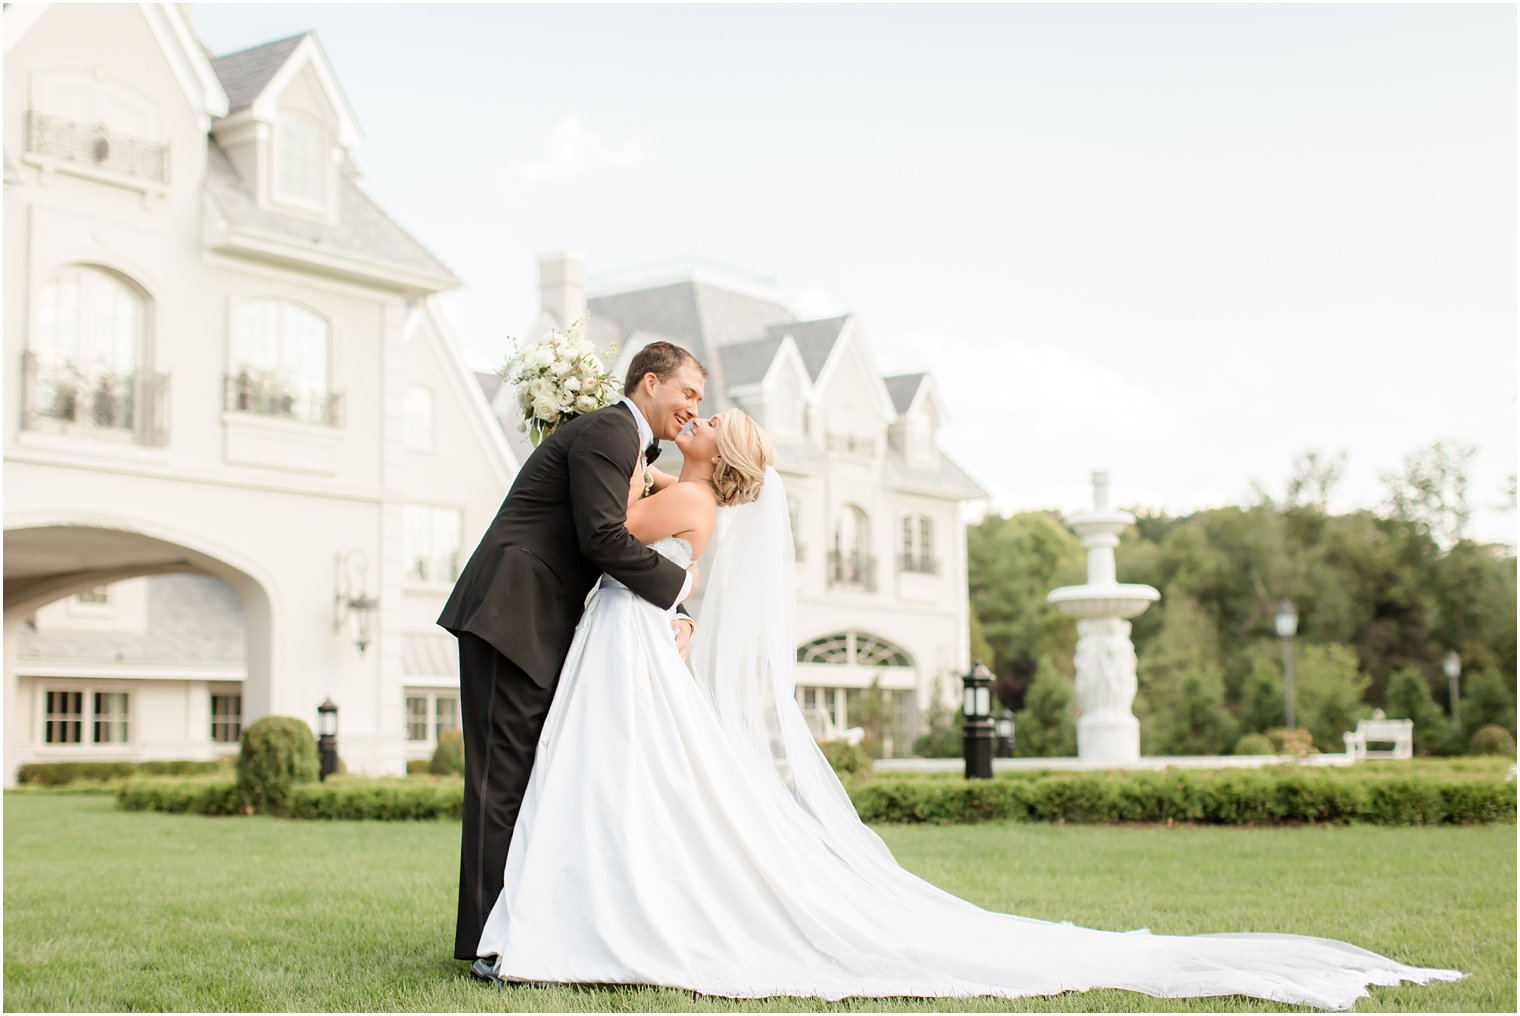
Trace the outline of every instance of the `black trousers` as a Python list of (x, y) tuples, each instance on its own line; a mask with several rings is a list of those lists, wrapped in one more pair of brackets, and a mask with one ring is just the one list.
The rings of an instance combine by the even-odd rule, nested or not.
[(461, 722), (465, 752), (465, 786), (455, 958), (472, 961), (486, 920), (503, 886), (504, 868), (515, 823), (527, 788), (536, 747), (555, 689), (541, 687), (485, 640), (466, 632), (459, 634), (461, 706)]

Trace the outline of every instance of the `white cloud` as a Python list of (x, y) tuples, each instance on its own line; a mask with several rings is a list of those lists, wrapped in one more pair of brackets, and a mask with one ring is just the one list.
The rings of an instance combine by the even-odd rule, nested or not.
[(519, 178), (527, 183), (559, 182), (603, 170), (625, 170), (653, 161), (655, 149), (652, 138), (637, 131), (619, 141), (598, 133), (588, 126), (580, 115), (567, 115), (556, 122), (546, 136), (542, 153), (520, 164), (517, 168)]

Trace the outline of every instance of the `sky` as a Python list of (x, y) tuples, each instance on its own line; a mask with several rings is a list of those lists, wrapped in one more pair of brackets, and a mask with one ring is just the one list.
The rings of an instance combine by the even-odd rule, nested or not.
[(471, 364), (490, 370), (536, 315), (538, 256), (567, 248), (584, 257), (592, 280), (698, 261), (767, 281), (801, 316), (854, 312), (882, 373), (931, 370), (948, 407), (941, 445), (989, 490), (993, 510), (1079, 509), (1091, 503), (1090, 472), (1108, 469), (1115, 503), (1175, 513), (1251, 500), (1253, 483), (1279, 495), (1300, 452), (1347, 455), (1331, 510), (1378, 506), (1406, 455), (1439, 440), (1477, 447), (1471, 466), (1472, 537), (1515, 545), (1516, 517), (1506, 490), (1516, 467), (1516, 32), (1513, 6), (1123, 5), (936, 6), (601, 6), (194, 4), (196, 34), (218, 54), (312, 29), (318, 36), (365, 135), (355, 154), (367, 191), (465, 280), (443, 305)]

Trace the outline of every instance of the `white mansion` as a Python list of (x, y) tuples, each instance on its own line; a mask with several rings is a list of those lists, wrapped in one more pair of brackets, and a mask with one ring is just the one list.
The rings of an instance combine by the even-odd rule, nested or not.
[(5, 781), (29, 760), (206, 758), (231, 751), (242, 723), (273, 711), (316, 723), (316, 707), (329, 697), (339, 708), (339, 747), (353, 770), (401, 772), (411, 735), (425, 738), (453, 722), (452, 640), (433, 625), (451, 582), (462, 535), (485, 529), (517, 464), (429, 297), (460, 281), (363, 192), (354, 158), (360, 140), (354, 117), (314, 36), (302, 35), (216, 58), (204, 50), (177, 5), (10, 5), (4, 13), (4, 719)]
[[(958, 703), (969, 654), (969, 608), (962, 503), (988, 495), (939, 449), (937, 429), (944, 412), (931, 376), (919, 373), (884, 377), (873, 364), (868, 343), (853, 315), (802, 321), (762, 287), (709, 270), (685, 270), (587, 290), (585, 265), (573, 255), (559, 254), (540, 259), (541, 314), (532, 331), (535, 337), (589, 313), (586, 335), (603, 351), (616, 345), (618, 378), (639, 348), (662, 339), (692, 350), (710, 371), (702, 412), (706, 415), (735, 405), (756, 418), (774, 439), (792, 507), (797, 552), (799, 697), (819, 733), (848, 728), (858, 694), (879, 679), (896, 715), (885, 738), (891, 754), (908, 755), (932, 693)], [(481, 383), (520, 454), (527, 451), (514, 398), (494, 375), (480, 375)], [(667, 442), (660, 465), (671, 473), (679, 471), (680, 454)]]
[[(456, 643), (433, 624), (461, 563), (493, 516), (527, 449), (498, 378), (468, 369), (431, 299), (461, 281), (363, 192), (355, 159), (361, 137), (316, 37), (307, 34), (216, 57), (206, 52), (178, 5), (10, 5), (4, 13), (4, 780), (29, 761), (211, 758), (232, 751), (244, 724), (272, 712), (314, 722), (324, 699), (339, 706), (339, 749), (350, 770), (398, 773), (457, 721)], [(772, 297), (698, 273), (586, 294), (580, 262), (553, 256), (542, 263), (543, 327), (590, 309), (592, 339), (620, 345), (619, 371), (642, 343), (663, 336), (692, 349), (712, 371), (705, 410), (742, 405), (775, 435), (797, 515), (801, 697), (819, 723), (848, 727), (851, 698), (878, 676), (899, 707), (894, 753), (904, 754), (935, 682), (954, 697), (969, 653), (962, 501), (985, 496), (936, 446), (940, 404), (927, 375), (882, 378), (852, 317), (802, 322)]]

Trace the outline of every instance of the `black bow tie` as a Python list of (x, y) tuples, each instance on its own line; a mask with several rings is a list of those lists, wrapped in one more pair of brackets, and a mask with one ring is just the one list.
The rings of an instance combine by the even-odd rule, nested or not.
[(649, 445), (644, 454), (646, 464), (651, 464), (657, 460), (661, 452), (660, 442), (656, 440)]

